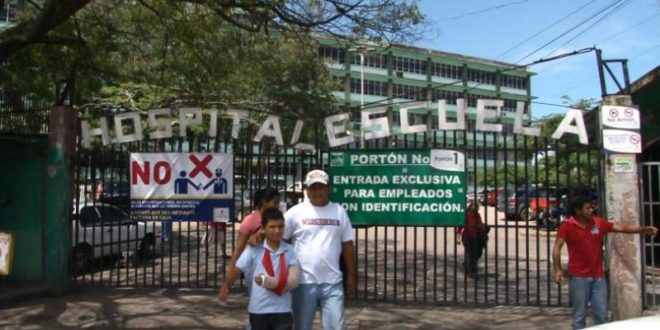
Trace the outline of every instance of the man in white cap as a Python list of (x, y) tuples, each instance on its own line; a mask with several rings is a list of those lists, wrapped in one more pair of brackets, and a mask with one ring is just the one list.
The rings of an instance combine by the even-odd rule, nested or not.
[(353, 247), (354, 233), (348, 215), (342, 206), (329, 200), (331, 190), (327, 173), (318, 169), (307, 172), (305, 183), (308, 199), (285, 212), (285, 228), (284, 239), (291, 241), (299, 258), (301, 271), (300, 285), (293, 293), (294, 328), (298, 330), (310, 330), (318, 308), (321, 313), (321, 324), (325, 330), (345, 328), (344, 305), (344, 293), (342, 283), (342, 273), (339, 267), (340, 254), (344, 259), (347, 273), (346, 294), (349, 298), (355, 292), (357, 279)]

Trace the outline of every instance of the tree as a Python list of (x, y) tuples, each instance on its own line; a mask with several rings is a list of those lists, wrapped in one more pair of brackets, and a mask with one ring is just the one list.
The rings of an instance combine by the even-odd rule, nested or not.
[[(73, 15), (90, 2), (90, 0), (45, 0), (41, 6), (32, 1), (22, 1), (20, 5), (22, 12), (16, 25), (0, 32), (0, 63), (12, 55), (32, 44), (46, 44), (69, 45), (78, 44), (82, 41), (78, 39), (72, 39), (68, 36), (49, 34), (49, 32), (59, 27)], [(0, 0), (0, 7), (5, 6), (5, 0)]]
[(589, 99), (582, 98), (575, 100), (574, 100), (570, 97), (566, 95), (562, 95), (564, 96), (561, 96), (562, 103), (569, 106), (570, 108), (574, 109), (578, 109), (588, 111), (592, 110), (595, 106), (597, 102), (597, 100), (593, 98), (587, 98)]
[[(176, 7), (183, 13), (191, 8), (204, 8), (231, 25), (249, 32), (275, 31), (293, 35), (303, 36), (313, 32), (326, 32), (340, 36), (388, 42), (401, 42), (419, 37), (418, 27), (423, 25), (423, 17), (418, 9), (416, 0), (251, 0), (244, 1), (226, 0), (213, 1), (194, 0), (169, 1), (169, 6)], [(76, 23), (75, 15), (84, 9), (111, 4), (119, 6), (130, 4), (150, 10), (156, 15), (165, 18), (169, 13), (160, 10), (167, 1), (151, 0), (123, 1), (58, 0), (40, 1), (18, 1), (20, 15), (15, 26), (0, 32), (0, 63), (21, 50), (35, 44), (44, 44), (68, 46), (84, 46), (85, 40), (79, 35), (65, 32), (64, 23)], [(4, 5), (5, 1), (1, 0), (0, 5)]]

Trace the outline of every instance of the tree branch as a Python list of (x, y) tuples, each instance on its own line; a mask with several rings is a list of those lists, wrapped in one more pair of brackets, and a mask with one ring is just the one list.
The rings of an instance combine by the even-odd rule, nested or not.
[(36, 18), (27, 21), (6, 30), (0, 32), (0, 62), (2, 62), (14, 54), (26, 47), (36, 42), (48, 34), (48, 32), (59, 26), (79, 10), (89, 3), (92, 0), (47, 0), (44, 4), (39, 14)]

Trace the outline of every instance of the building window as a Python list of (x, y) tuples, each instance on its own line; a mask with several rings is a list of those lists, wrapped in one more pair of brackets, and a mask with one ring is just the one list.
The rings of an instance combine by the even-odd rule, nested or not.
[(527, 78), (523, 77), (514, 76), (508, 75), (502, 75), (501, 78), (501, 86), (503, 87), (507, 87), (517, 89), (526, 90), (527, 88)]
[(435, 76), (453, 79), (459, 80), (462, 79), (462, 73), (463, 69), (462, 66), (452, 65), (440, 63), (433, 62), (431, 68), (433, 77)]
[(417, 74), (426, 74), (426, 61), (424, 60), (414, 59), (402, 57), (394, 57), (394, 70), (398, 72), (405, 72)]
[[(479, 99), (484, 100), (498, 100), (498, 98), (491, 96), (482, 95), (476, 94), (468, 94), (467, 101), (468, 106), (471, 107), (475, 107), (477, 106), (477, 102)], [(506, 108), (512, 104), (506, 102), (509, 101), (513, 102), (513, 111), (515, 111), (515, 102), (517, 101), (507, 100), (503, 100), (504, 104), (503, 108), (507, 109)], [(494, 109), (494, 107), (485, 107), (488, 109)]]
[[(385, 82), (376, 81), (368, 80), (364, 80), (364, 95), (387, 96), (387, 83)], [(351, 80), (351, 93), (361, 94), (362, 90), (361, 89), (361, 80), (353, 78)]]
[(16, 10), (15, 7), (8, 3), (1, 8), (0, 9), (0, 23), (9, 23), (13, 22), (16, 14)]
[(493, 73), (480, 70), (469, 69), (468, 72), (468, 80), (472, 82), (475, 82), (481, 84), (489, 84), (494, 85), (495, 83), (495, 74)]
[(461, 93), (450, 91), (444, 90), (434, 89), (432, 98), (433, 102), (437, 102), (437, 101), (442, 99), (446, 100), (446, 103), (449, 104), (456, 105), (456, 100), (461, 97)]
[(400, 84), (394, 84), (394, 98), (400, 98), (419, 101), (423, 101), (426, 100), (426, 88), (417, 86), (413, 86)]
[(471, 132), (476, 130), (476, 121), (474, 120), (469, 119), (466, 121), (467, 127), (467, 131)]
[(503, 110), (509, 112), (514, 112), (516, 111), (517, 101), (515, 100), (511, 100), (505, 99), (504, 102)]
[(344, 49), (327, 46), (321, 46), (319, 47), (318, 52), (319, 57), (331, 60), (334, 63), (344, 64), (345, 55), (345, 53)]
[[(364, 67), (370, 67), (380, 69), (386, 69), (387, 59), (386, 55), (375, 53), (368, 53), (364, 55)], [(360, 56), (358, 53), (354, 53), (351, 60), (351, 65), (360, 65)]]

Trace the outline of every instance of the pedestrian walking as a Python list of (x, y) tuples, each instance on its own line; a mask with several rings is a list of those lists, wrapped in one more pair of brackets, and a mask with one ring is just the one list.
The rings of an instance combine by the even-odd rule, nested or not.
[[(348, 215), (342, 206), (329, 200), (331, 190), (327, 173), (321, 170), (313, 170), (306, 174), (305, 185), (308, 198), (285, 212), (285, 230), (284, 239), (291, 241), (300, 260), (301, 274), (300, 286), (293, 292), (293, 307), (295, 330), (311, 330), (317, 309), (320, 309), (322, 327), (326, 330), (345, 329), (344, 302), (345, 295), (351, 298), (356, 288), (356, 273), (354, 255), (354, 234)], [(347, 275), (345, 293), (342, 284), (342, 273), (339, 266), (340, 256), (344, 259)]]
[(462, 244), (464, 248), (464, 271), (467, 276), (474, 278), (477, 276), (478, 260), (480, 259), (487, 244), (488, 236), (488, 228), (483, 223), (479, 211), (480, 203), (474, 199), (469, 201), (466, 213), (466, 222), (465, 226), (456, 227), (456, 245)]
[[(249, 215), (245, 216), (241, 222), (236, 242), (229, 264), (229, 268), (235, 265), (238, 258), (245, 249), (251, 236), (258, 232), (262, 226), (262, 214), (266, 209), (277, 208), (280, 202), (280, 195), (276, 188), (267, 187), (266, 188), (257, 190), (253, 196), (253, 210)], [(253, 281), (245, 281), (249, 292)], [(246, 278), (252, 277), (250, 273), (245, 273)]]
[(282, 330), (293, 329), (293, 322), (291, 312), (292, 304), (290, 290), (296, 287), (299, 281), (299, 264), (293, 246), (281, 240), (285, 229), (283, 213), (279, 210), (271, 208), (264, 211), (262, 215), (262, 227), (265, 237), (263, 243), (256, 246), (251, 246), (244, 250), (237, 261), (235, 266), (231, 267), (223, 284), (218, 293), (220, 300), (225, 301), (229, 294), (231, 286), (241, 273), (256, 274), (252, 277), (245, 277), (249, 281), (253, 281), (257, 284), (251, 290), (248, 308), (251, 330)]

